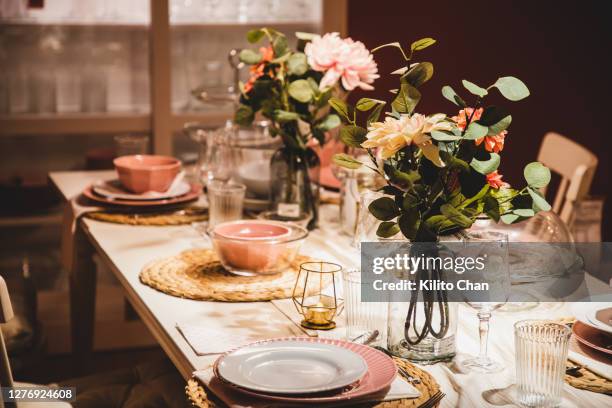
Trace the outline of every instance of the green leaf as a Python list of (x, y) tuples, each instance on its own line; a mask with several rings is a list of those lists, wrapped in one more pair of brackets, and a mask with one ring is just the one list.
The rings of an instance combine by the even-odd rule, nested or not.
[(344, 144), (350, 147), (355, 147), (360, 148), (362, 143), (366, 140), (367, 129), (361, 127), (353, 125), (348, 125), (341, 128), (340, 137)]
[(484, 211), (489, 217), (499, 223), (500, 217), (500, 211), (499, 202), (493, 197), (489, 195), (484, 198)]
[(436, 43), (436, 40), (432, 38), (423, 38), (416, 41), (411, 44), (411, 51), (417, 51), (422, 50)]
[(399, 215), (400, 211), (397, 205), (393, 199), (389, 197), (382, 197), (373, 201), (368, 207), (371, 214), (376, 218), (382, 221), (389, 221)]
[(533, 209), (515, 209), (514, 208), (513, 213), (520, 216), (521, 217), (531, 217), (535, 215), (535, 213)]
[(313, 91), (310, 85), (307, 80), (300, 79), (290, 83), (288, 88), (288, 92), (291, 97), (298, 101), (303, 103), (307, 103), (311, 101), (313, 96)]
[(404, 210), (408, 210), (415, 207), (419, 204), (419, 198), (416, 194), (416, 193), (411, 192), (407, 192), (404, 196), (402, 202), (402, 207)]
[(258, 64), (262, 59), (262, 55), (259, 53), (253, 50), (249, 49), (244, 49), (240, 51), (239, 56), (240, 61), (246, 64), (251, 65)]
[(399, 42), (392, 42), (394, 43), (389, 43), (378, 46), (371, 50), (372, 54), (373, 53), (383, 48), (388, 47), (393, 47), (398, 48), (401, 52), (405, 60), (406, 60), (410, 59), (408, 58)]
[(474, 158), (471, 160), (470, 165), (474, 170), (483, 175), (487, 175), (496, 170), (499, 166), (501, 159), (500, 155), (495, 153), (490, 153), (490, 160), (481, 161)]
[(488, 134), (491, 135), (497, 135), (508, 128), (512, 121), (512, 116), (508, 115), (495, 124), (491, 126), (489, 126), (488, 130)]
[(343, 118), (347, 121), (351, 123), (352, 119), (349, 115), (349, 108), (347, 104), (342, 100), (338, 98), (334, 97), (333, 97), (329, 100), (328, 104)]
[(416, 106), (421, 98), (421, 94), (418, 89), (414, 87), (404, 80), (403, 79), (399, 91), (392, 103), (392, 107), (396, 112), (403, 113), (409, 113), (413, 112)]
[(377, 105), (382, 104), (383, 106), (386, 102), (377, 99), (365, 98), (360, 98), (356, 105), (356, 109), (360, 110), (361, 111), (368, 111)]
[(524, 175), (525, 179), (530, 187), (537, 189), (545, 187), (550, 182), (551, 178), (551, 173), (549, 169), (539, 162), (532, 162), (527, 165), (524, 169)]
[(463, 137), (468, 140), (473, 140), (481, 138), (487, 135), (489, 131), (488, 127), (483, 126), (476, 122), (471, 122), (473, 123), (470, 123)]
[(442, 94), (446, 99), (459, 106), (463, 108), (467, 107), (466, 103), (462, 98), (457, 95), (453, 88), (447, 85), (442, 88)]
[(507, 99), (513, 101), (518, 101), (523, 99), (530, 95), (529, 89), (527, 87), (522, 81), (517, 78), (510, 76), (499, 78), (491, 87), (497, 87), (501, 94)]
[(322, 130), (324, 131), (328, 131), (337, 127), (341, 125), (341, 121), (338, 115), (334, 114), (328, 114), (317, 126), (317, 128)]
[(461, 136), (457, 136), (453, 134), (448, 133), (441, 131), (433, 130), (430, 134), (433, 139), (439, 141), (455, 141), (461, 139)]
[(409, 83), (415, 87), (418, 87), (429, 80), (433, 76), (434, 70), (433, 64), (429, 62), (421, 62), (409, 69), (409, 71), (403, 76)]
[(505, 109), (501, 107), (495, 106), (489, 106), (484, 109), (482, 114), (480, 118), (477, 122), (484, 126), (490, 126), (494, 125), (509, 115), (509, 112)]
[(484, 97), (488, 94), (487, 90), (471, 82), (466, 80), (462, 80), (462, 83), (465, 88), (471, 93), (480, 97)]
[(306, 41), (311, 41), (315, 39), (320, 37), (320, 35), (319, 34), (303, 32), (295, 32), (295, 35), (298, 39)]
[(386, 175), (390, 184), (400, 189), (405, 191), (412, 188), (413, 184), (418, 181), (421, 177), (417, 171), (404, 172), (399, 170), (395, 167), (388, 164), (384, 164), (383, 167)]
[(545, 200), (538, 191), (534, 190), (530, 187), (527, 188), (528, 192), (531, 197), (533, 201), (533, 208), (536, 212), (543, 211), (550, 211), (551, 207), (549, 203)]
[(478, 193), (477, 193), (473, 196), (469, 198), (468, 198), (461, 203), (460, 208), (463, 209), (470, 205), (471, 204), (478, 201), (485, 196), (490, 189), (490, 186), (487, 184), (485, 184)]
[(299, 76), (303, 75), (308, 71), (308, 67), (307, 58), (305, 54), (300, 52), (295, 53), (291, 54), (287, 61), (287, 70), (290, 75), (295, 75)]
[(508, 213), (508, 214), (501, 215), (501, 220), (506, 224), (511, 224), (513, 223), (520, 218), (518, 215), (512, 213)]
[(300, 118), (299, 114), (278, 109), (274, 111), (274, 118), (279, 122), (284, 123), (286, 122), (298, 120)]
[(358, 168), (362, 166), (362, 163), (349, 155), (344, 153), (342, 153), (333, 155), (333, 162), (339, 166), (345, 168), (353, 170)]
[(265, 36), (265, 32), (263, 30), (259, 29), (254, 29), (247, 32), (247, 38), (248, 42), (252, 44), (258, 42)]
[(247, 126), (253, 123), (254, 117), (254, 113), (252, 108), (248, 105), (240, 104), (235, 113), (235, 119), (236, 123), (243, 126)]
[(274, 54), (277, 58), (282, 56), (288, 52), (289, 51), (287, 38), (284, 35), (280, 34), (273, 40), (272, 45), (274, 52)]
[(369, 127), (371, 123), (376, 122), (378, 121), (381, 113), (385, 105), (383, 104), (378, 104), (372, 111), (369, 115), (367, 119), (367, 124)]
[(467, 228), (472, 225), (473, 221), (458, 210), (449, 204), (445, 204), (440, 207), (441, 213), (449, 220), (455, 224), (463, 228)]
[(420, 215), (419, 211), (415, 209), (411, 211), (405, 212), (401, 214), (398, 220), (399, 228), (404, 236), (410, 240), (414, 240), (419, 229), (420, 225)]
[(376, 232), (377, 236), (384, 238), (390, 238), (397, 234), (399, 231), (400, 233), (400, 228), (396, 222), (390, 222), (386, 221), (388, 222), (381, 222), (378, 227)]

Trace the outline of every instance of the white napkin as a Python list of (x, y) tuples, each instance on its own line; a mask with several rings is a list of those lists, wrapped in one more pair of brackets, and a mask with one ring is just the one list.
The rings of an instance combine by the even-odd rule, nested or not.
[[(214, 376), (212, 368), (196, 371), (192, 374), (204, 384), (207, 390), (209, 390), (231, 408), (278, 408), (292, 406), (284, 402), (276, 402), (252, 397), (234, 390), (230, 386), (226, 385)], [(416, 388), (398, 376), (392, 383), (388, 390), (384, 394), (379, 393), (364, 397), (358, 402), (389, 401), (408, 398), (418, 398), (421, 394)], [(354, 405), (355, 401), (348, 400), (318, 406), (333, 407), (345, 405)]]
[(192, 348), (196, 354), (200, 356), (212, 354), (220, 354), (246, 344), (256, 341), (258, 339), (248, 336), (240, 335), (227, 333), (227, 332), (190, 323), (177, 323), (176, 327)]

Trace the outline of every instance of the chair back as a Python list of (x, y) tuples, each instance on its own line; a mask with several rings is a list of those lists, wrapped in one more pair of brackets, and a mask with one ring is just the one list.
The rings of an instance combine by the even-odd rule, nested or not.
[(597, 157), (587, 149), (566, 137), (554, 132), (550, 132), (545, 135), (539, 151), (538, 160), (560, 176), (561, 180), (552, 205), (552, 210), (557, 213), (564, 222), (568, 224), (571, 220), (575, 203), (588, 195), (598, 162)]

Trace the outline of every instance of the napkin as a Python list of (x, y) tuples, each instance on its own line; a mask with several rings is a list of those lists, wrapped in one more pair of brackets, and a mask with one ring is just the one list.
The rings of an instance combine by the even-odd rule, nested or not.
[(612, 381), (612, 358), (610, 358), (601, 353), (588, 349), (587, 347), (582, 345), (572, 336), (569, 344), (568, 359), (582, 366), (592, 372), (611, 381)]
[(177, 323), (176, 327), (192, 348), (196, 354), (200, 356), (214, 354), (220, 354), (246, 344), (259, 340), (249, 336), (234, 334), (230, 334), (225, 331), (219, 330), (190, 323)]
[[(231, 408), (277, 408), (293, 406), (285, 402), (270, 401), (243, 394), (220, 381), (214, 374), (212, 368), (196, 371), (193, 374), (202, 384), (216, 396)], [(359, 399), (359, 403), (366, 402), (372, 402), (389, 401), (408, 398), (418, 398), (421, 394), (416, 388), (398, 376), (394, 380), (389, 388), (380, 393), (373, 394)], [(326, 407), (351, 406), (355, 404), (355, 400), (347, 400), (317, 406), (322, 407)]]

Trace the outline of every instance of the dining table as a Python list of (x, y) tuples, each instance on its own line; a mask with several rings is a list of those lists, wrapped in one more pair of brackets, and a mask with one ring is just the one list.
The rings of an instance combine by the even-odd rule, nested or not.
[[(185, 250), (201, 247), (207, 244), (203, 237), (189, 225), (171, 226), (141, 226), (116, 224), (80, 217), (76, 221), (73, 269), (70, 274), (70, 296), (73, 350), (84, 356), (91, 352), (94, 334), (95, 266), (91, 258), (95, 253), (107, 264), (121, 285), (126, 297), (165, 353), (186, 380), (192, 377), (194, 371), (208, 368), (219, 355), (198, 356), (177, 328), (177, 322), (185, 322), (228, 333), (258, 338), (269, 338), (304, 335), (303, 331), (271, 302), (220, 302), (191, 300), (168, 295), (143, 284), (138, 276), (144, 266), (154, 260), (175, 255)], [(476, 312), (463, 304), (459, 305), (456, 341), (458, 354), (452, 362), (420, 366), (433, 376), (446, 396), (440, 403), (440, 407), (496, 407), (513, 405), (515, 359), (513, 325), (516, 321), (528, 318), (556, 319), (571, 317), (571, 305), (561, 302), (542, 302), (526, 310), (514, 311), (498, 311), (493, 314), (489, 339), (489, 356), (504, 363), (505, 369), (499, 373), (489, 374), (463, 371), (459, 362), (468, 355), (477, 355), (479, 347), (479, 334)], [(310, 233), (300, 252), (314, 258), (338, 263), (345, 268), (358, 267), (360, 262), (359, 251), (352, 246), (352, 237), (341, 232), (337, 205), (321, 205), (318, 227)], [(115, 171), (69, 171), (49, 173), (49, 178), (69, 207), (88, 185), (98, 180), (112, 178)], [(564, 384), (562, 407), (597, 407), (612, 406), (612, 396), (583, 390)], [(74, 223), (67, 210), (64, 223)]]

